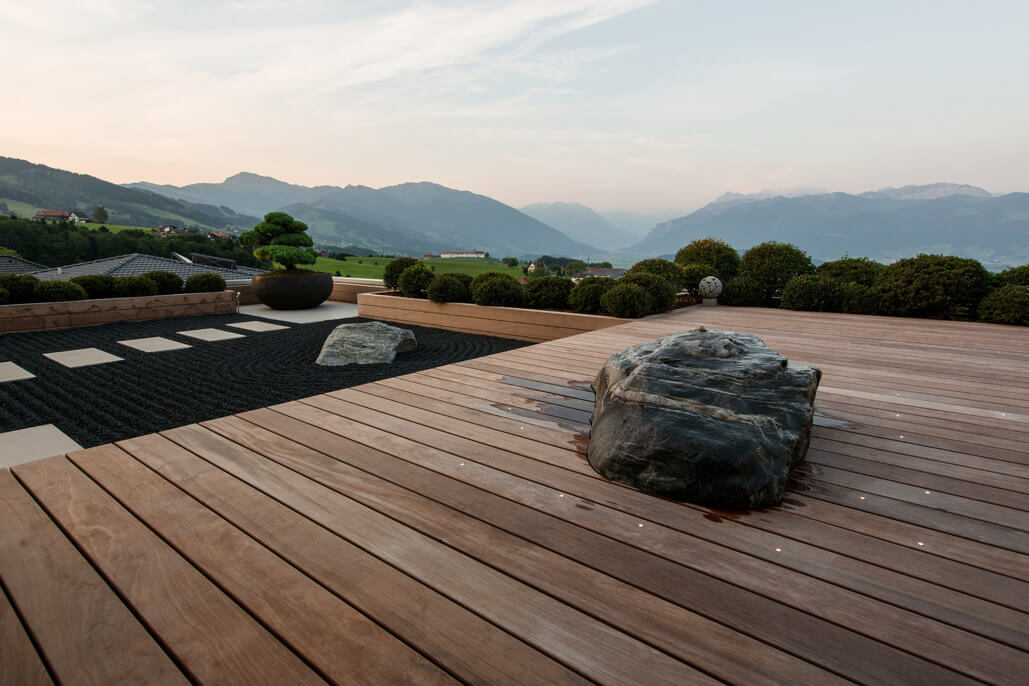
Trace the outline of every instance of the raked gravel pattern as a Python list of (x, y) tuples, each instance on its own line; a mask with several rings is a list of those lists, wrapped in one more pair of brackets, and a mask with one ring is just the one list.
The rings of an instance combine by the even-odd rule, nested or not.
[[(338, 324), (368, 320), (354, 319), (291, 325), (287, 329), (255, 333), (228, 325), (256, 319), (234, 314), (111, 324), (58, 331), (34, 332), (0, 335), (0, 362), (11, 361), (37, 378), (0, 383), (0, 433), (52, 423), (85, 448), (150, 433), (521, 347), (527, 344), (518, 341), (403, 325), (415, 333), (419, 349), (399, 355), (394, 363), (331, 368), (314, 364), (325, 338)], [(120, 357), (122, 361), (69, 369), (44, 357), (44, 353), (93, 347)], [(189, 344), (191, 348), (149, 353), (121, 345), (117, 341), (158, 336)], [(206, 341), (185, 337), (176, 332), (210, 328), (245, 334), (229, 340)]]

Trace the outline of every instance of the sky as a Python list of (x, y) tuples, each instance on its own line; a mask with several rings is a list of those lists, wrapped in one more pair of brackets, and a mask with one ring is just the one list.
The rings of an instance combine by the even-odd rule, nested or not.
[(995, 193), (1029, 189), (1029, 2), (777, 1), (522, 0), (509, 2), (290, 1), (6, 0), (0, 5), (4, 58), (0, 73), (6, 96), (0, 110), (0, 153), (115, 181), (189, 184), (248, 171), (306, 185), (384, 185), (423, 180), (486, 194), (514, 206), (549, 201), (579, 202), (598, 209), (693, 209), (728, 191), (805, 188), (858, 192), (881, 187), (946, 181), (979, 185)]

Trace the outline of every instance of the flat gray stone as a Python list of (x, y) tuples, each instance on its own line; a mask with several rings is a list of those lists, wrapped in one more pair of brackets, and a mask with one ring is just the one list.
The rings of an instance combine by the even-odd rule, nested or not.
[(123, 358), (108, 353), (96, 348), (86, 348), (50, 353), (43, 353), (45, 357), (66, 367), (73, 368), (109, 363), (123, 360)]
[(185, 330), (177, 332), (177, 334), (209, 342), (241, 338), (246, 337), (242, 334), (213, 328), (202, 328), (204, 329)]
[(329, 334), (316, 361), (319, 365), (340, 366), (351, 364), (369, 364), (392, 363), (396, 354), (416, 349), (417, 344), (412, 331), (378, 322), (341, 324)]
[(82, 447), (52, 424), (47, 424), (23, 429), (0, 433), (0, 468), (10, 467), (40, 459), (75, 451)]
[(288, 329), (289, 327), (283, 325), (275, 324), (269, 322), (253, 321), (248, 321), (244, 322), (230, 323), (227, 326), (238, 328), (254, 332), (268, 332)]
[(162, 337), (145, 337), (147, 338), (127, 339), (118, 341), (119, 344), (147, 353), (152, 353), (184, 349), (193, 347), (187, 344)]
[(10, 360), (5, 362), (0, 362), (0, 383), (31, 379), (36, 377), (34, 375)]
[(596, 471), (609, 478), (654, 494), (718, 507), (753, 508), (780, 504), (791, 469), (803, 460), (809, 444), (815, 395), (821, 374), (817, 368), (790, 364), (754, 335), (734, 332), (696, 330), (675, 334), (623, 350), (608, 359), (592, 385), (597, 395), (587, 459)]

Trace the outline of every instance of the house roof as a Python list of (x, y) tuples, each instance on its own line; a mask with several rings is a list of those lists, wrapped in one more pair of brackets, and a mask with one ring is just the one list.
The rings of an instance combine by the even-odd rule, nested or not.
[(37, 213), (37, 216), (52, 217), (66, 217), (70, 216), (69, 212), (65, 211), (42, 210)]
[(12, 255), (0, 255), (0, 274), (15, 274), (30, 273), (45, 269), (45, 266), (30, 261), (23, 258)]
[(206, 272), (214, 272), (226, 279), (248, 279), (265, 271), (248, 267), (238, 267), (231, 269), (209, 265), (191, 263), (177, 259), (135, 253), (86, 262), (78, 263), (61, 267), (58, 274), (58, 268), (43, 269), (34, 273), (37, 278), (45, 280), (69, 279), (78, 276), (100, 274), (115, 276), (134, 276), (157, 270), (170, 271), (184, 279), (194, 274)]

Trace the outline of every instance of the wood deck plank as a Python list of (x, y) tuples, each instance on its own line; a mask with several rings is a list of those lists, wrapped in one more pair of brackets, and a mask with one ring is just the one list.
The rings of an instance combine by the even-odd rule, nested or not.
[(454, 602), (357, 547), (332, 532), (160, 435), (152, 435), (120, 442), (119, 446), (239, 527), (366, 614), (463, 681), (506, 684), (584, 684), (583, 678)]
[(101, 686), (116, 683), (187, 684), (188, 680), (106, 582), (90, 565), (8, 469), (0, 470), (0, 572), (4, 587), (56, 678), (60, 681)]
[(167, 431), (161, 434), (316, 520), (393, 565), (418, 578), (585, 675), (601, 681), (632, 680), (632, 674), (646, 673), (653, 683), (712, 683), (711, 678), (664, 654), (649, 650), (645, 645), (494, 570), (376, 512), (354, 500), (268, 460), (254, 460), (254, 453), (196, 425)]
[[(14, 471), (91, 560), (174, 655), (193, 678), (205, 683), (294, 684), (321, 684), (324, 680), (158, 537), (126, 511), (66, 458), (61, 457), (18, 465)], [(95, 662), (105, 659), (110, 650), (93, 656)]]
[(2, 643), (0, 655), (0, 684), (14, 684), (30, 686), (42, 686), (54, 683), (5, 592), (0, 587), (0, 639)]
[(329, 680), (339, 683), (388, 683), (455, 684), (454, 679), (360, 613), (114, 445), (109, 445), (70, 454), (68, 458), (215, 582)]

